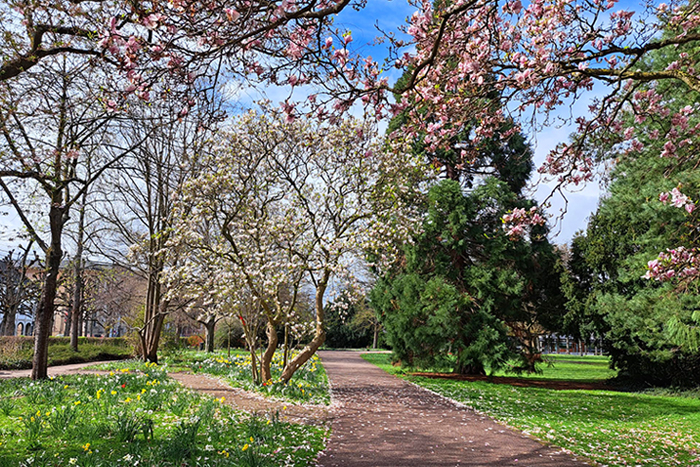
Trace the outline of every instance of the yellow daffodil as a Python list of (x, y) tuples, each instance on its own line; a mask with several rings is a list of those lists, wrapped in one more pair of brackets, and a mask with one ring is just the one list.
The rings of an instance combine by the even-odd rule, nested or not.
[(249, 447), (249, 444), (246, 443), (242, 448), (242, 451), (246, 451)]
[(88, 451), (90, 447), (91, 444), (90, 443), (87, 443), (81, 447), (85, 450), (83, 451)]

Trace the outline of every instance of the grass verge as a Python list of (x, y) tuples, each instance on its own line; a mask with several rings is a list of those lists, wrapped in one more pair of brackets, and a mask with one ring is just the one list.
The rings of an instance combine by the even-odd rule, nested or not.
[[(539, 388), (521, 387), (483, 382), (471, 382), (414, 377), (391, 365), (389, 354), (367, 354), (362, 357), (389, 372), (462, 403), (488, 415), (499, 421), (606, 466), (637, 466), (660, 467), (700, 465), (700, 400), (695, 398), (653, 395), (649, 394), (574, 390), (561, 391)], [(557, 366), (556, 362), (549, 377), (556, 379)], [(589, 369), (581, 368), (581, 374), (588, 374)], [(563, 369), (561, 373), (569, 373), (570, 369)]]
[(517, 374), (505, 372), (496, 372), (493, 376), (516, 376), (521, 378), (560, 381), (585, 382), (600, 382), (617, 376), (617, 371), (609, 368), (609, 358), (605, 356), (586, 356), (564, 355), (544, 355), (545, 362), (540, 365), (541, 373), (527, 373)]
[(234, 410), (217, 400), (184, 389), (158, 368), (147, 368), (145, 372), (121, 371), (104, 376), (72, 376), (37, 382), (22, 379), (0, 380), (0, 466), (44, 466), (59, 467), (77, 465), (84, 467), (129, 466), (135, 465), (188, 467), (314, 465), (327, 433), (326, 429), (283, 423), (276, 416), (269, 419), (251, 416)]

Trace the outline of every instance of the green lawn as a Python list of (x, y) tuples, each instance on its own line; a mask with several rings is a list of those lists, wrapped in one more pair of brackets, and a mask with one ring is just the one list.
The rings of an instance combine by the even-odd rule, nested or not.
[(609, 358), (605, 356), (586, 356), (564, 355), (544, 355), (545, 362), (540, 364), (541, 374), (537, 373), (528, 374), (524, 373), (518, 375), (506, 372), (497, 372), (493, 376), (514, 376), (533, 379), (585, 382), (590, 382), (603, 381), (617, 376), (617, 371), (609, 368)]
[(26, 379), (0, 380), (0, 466), (65, 466), (78, 465), (82, 467), (113, 466), (245, 466), (314, 465), (319, 451), (323, 448), (327, 430), (319, 428), (282, 423), (275, 417), (270, 419), (252, 416), (237, 411), (215, 399), (188, 391), (166, 376), (165, 372), (155, 367), (147, 367), (142, 371), (117, 371), (105, 376), (73, 376), (33, 383)]
[[(633, 465), (655, 467), (700, 465), (700, 399), (689, 397), (678, 397), (606, 391), (557, 391), (549, 389), (520, 387), (482, 382), (469, 382), (410, 376), (390, 364), (390, 356), (385, 354), (367, 354), (362, 357), (390, 372), (489, 415), (497, 420), (604, 465), (613, 466)], [(588, 382), (597, 371), (581, 363), (581, 369), (567, 368), (576, 359), (567, 356), (549, 370), (548, 378), (555, 380), (565, 379), (565, 373)]]

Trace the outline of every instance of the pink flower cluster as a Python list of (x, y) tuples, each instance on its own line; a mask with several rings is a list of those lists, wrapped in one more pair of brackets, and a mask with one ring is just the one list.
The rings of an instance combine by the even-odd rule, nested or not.
[(697, 253), (697, 249), (689, 249), (681, 246), (674, 249), (669, 249), (665, 252), (661, 252), (657, 258), (648, 262), (647, 267), (647, 272), (642, 277), (646, 279), (654, 279), (661, 282), (670, 280), (674, 278), (697, 278), (700, 266), (700, 258)]
[(506, 234), (513, 239), (522, 238), (526, 232), (526, 228), (529, 226), (538, 225), (544, 225), (545, 221), (544, 217), (539, 214), (536, 207), (533, 207), (528, 210), (521, 208), (516, 208), (509, 213), (503, 216), (502, 221), (506, 230)]
[(678, 208), (684, 208), (688, 213), (692, 213), (694, 210), (696, 205), (688, 196), (683, 194), (679, 189), (680, 185), (669, 192), (663, 192), (659, 195), (659, 199), (663, 204), (667, 204), (670, 202), (671, 205)]

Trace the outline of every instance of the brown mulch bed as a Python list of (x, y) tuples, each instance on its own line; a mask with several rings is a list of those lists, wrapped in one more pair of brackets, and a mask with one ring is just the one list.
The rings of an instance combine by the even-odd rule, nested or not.
[(621, 389), (603, 382), (583, 382), (573, 381), (543, 380), (513, 377), (492, 377), (477, 375), (466, 375), (449, 373), (416, 372), (409, 375), (413, 376), (462, 381), (482, 381), (497, 384), (503, 384), (520, 387), (533, 387), (557, 390), (597, 390), (620, 391)]

